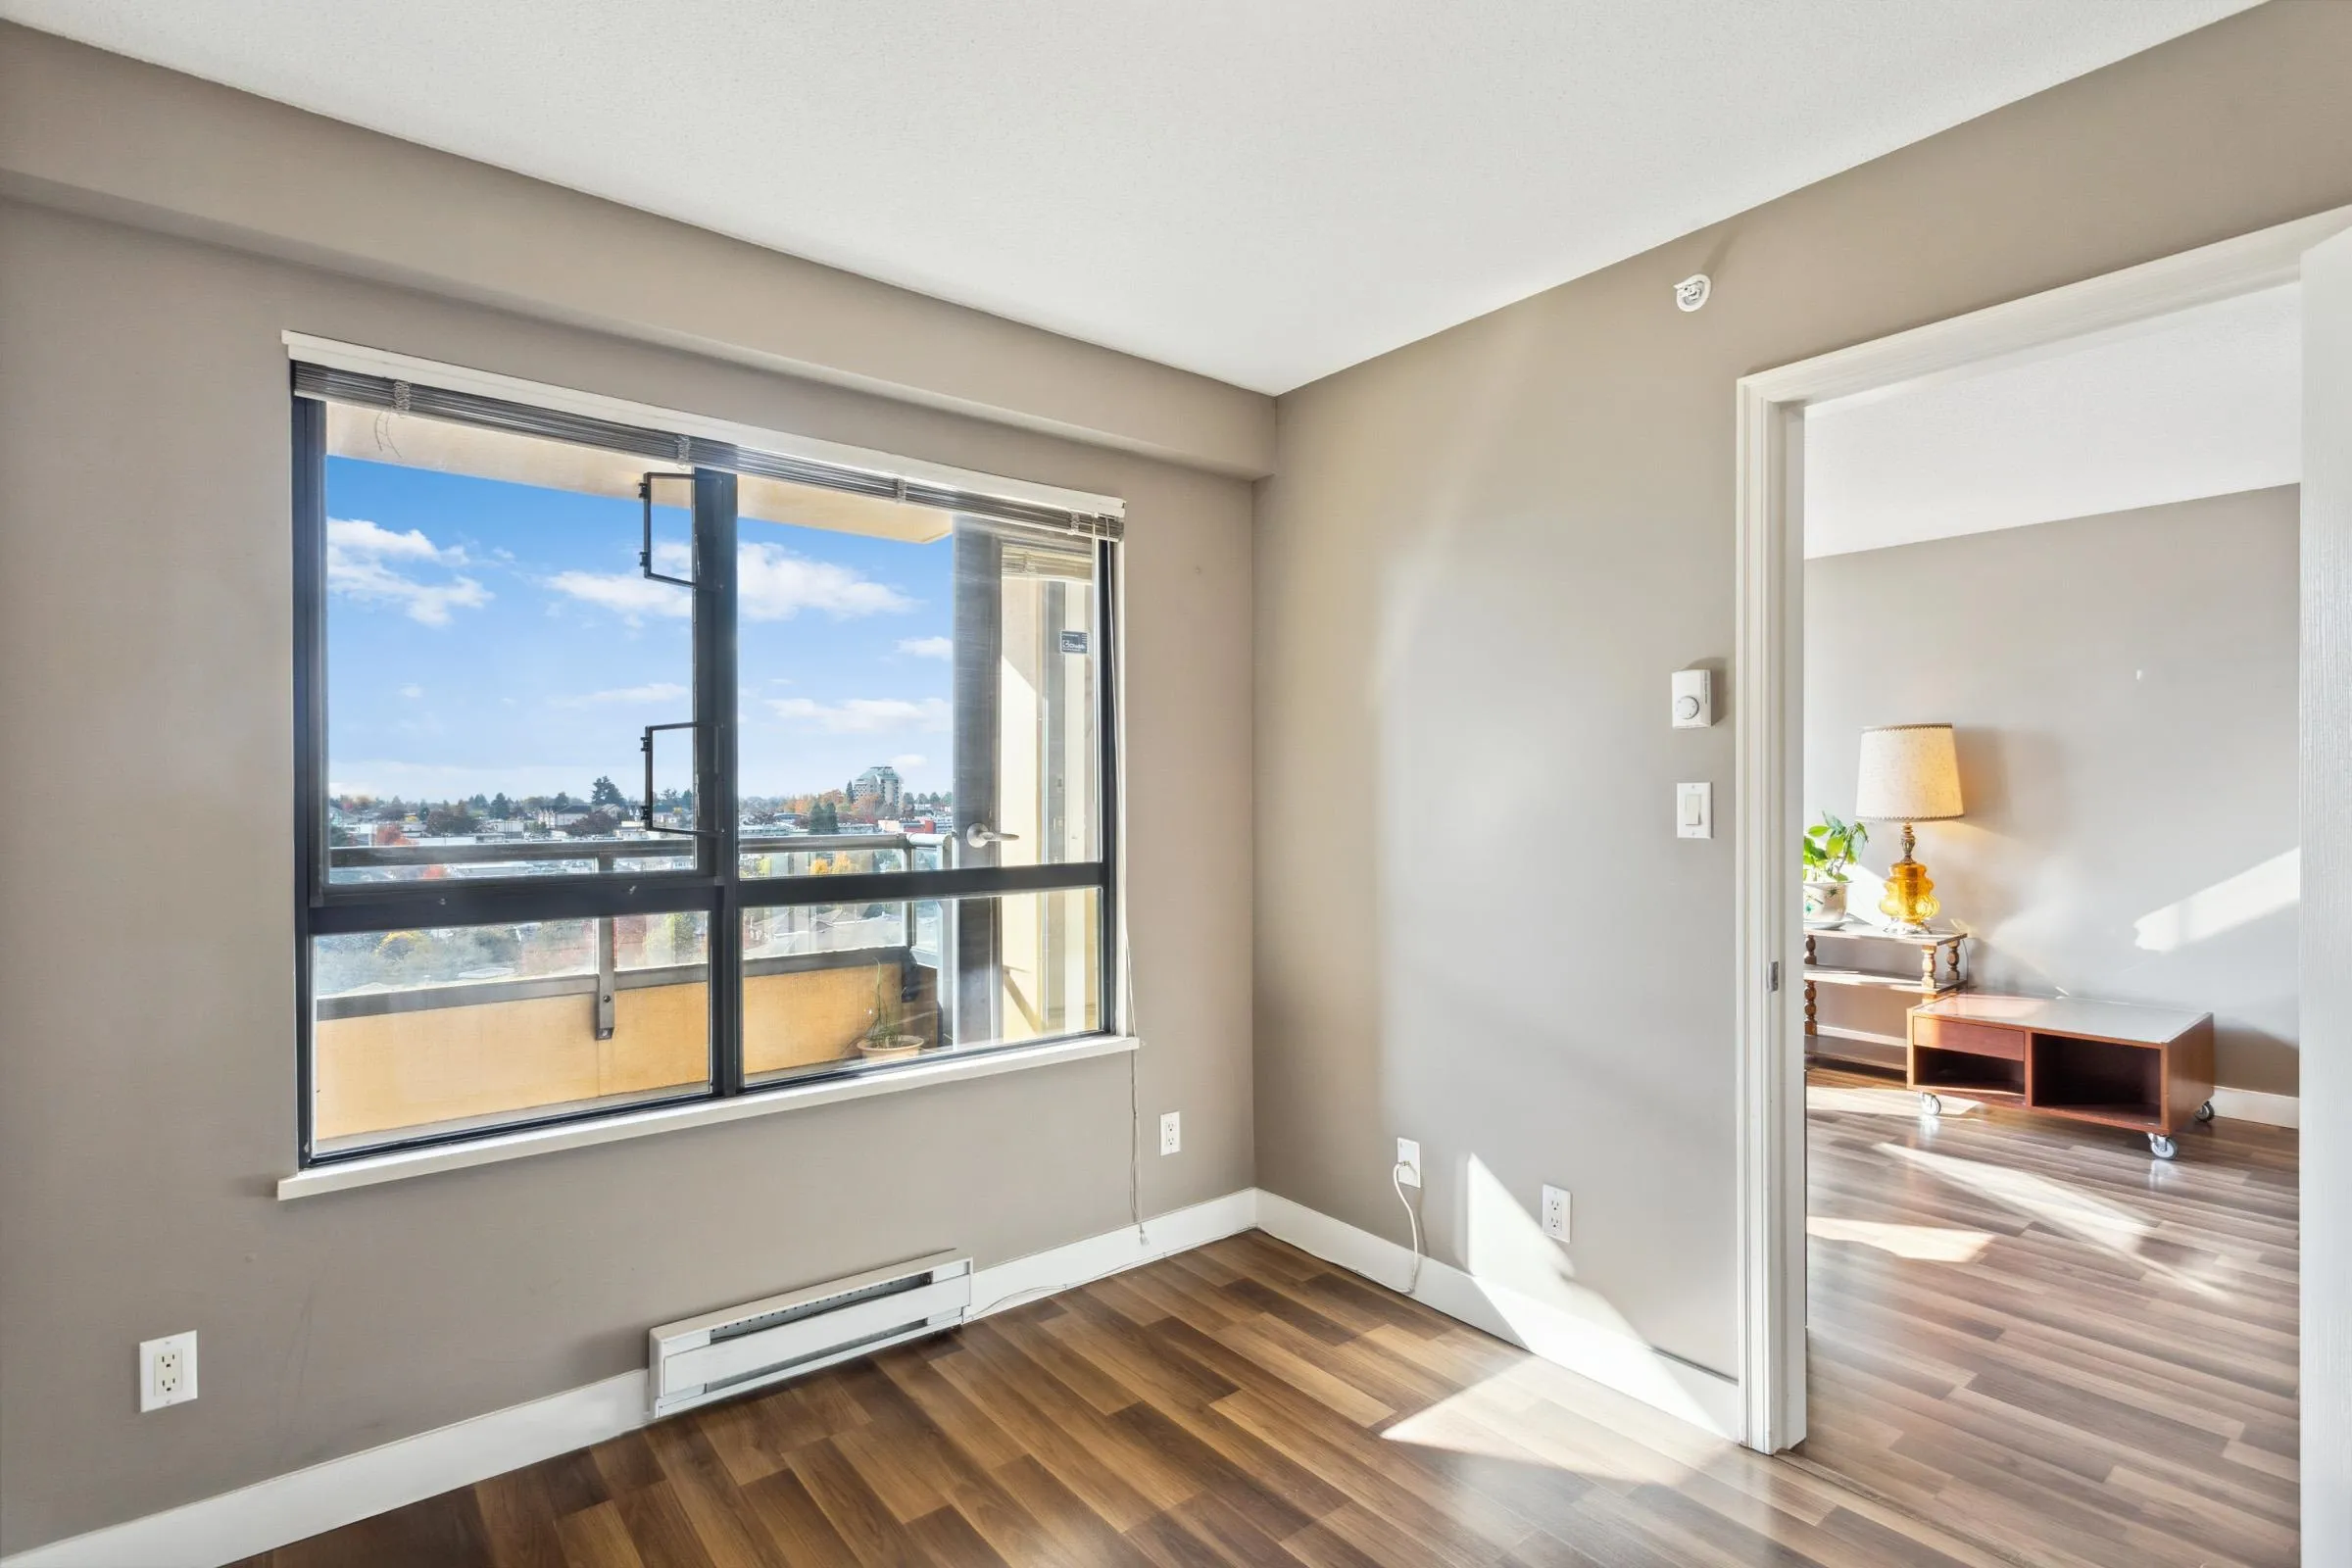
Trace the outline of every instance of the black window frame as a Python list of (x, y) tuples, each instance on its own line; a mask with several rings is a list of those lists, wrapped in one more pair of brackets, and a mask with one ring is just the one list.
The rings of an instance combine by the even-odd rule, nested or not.
[[(296, 1033), (299, 1168), (308, 1169), (708, 1102), (776, 1094), (827, 1081), (1120, 1032), (1120, 932), (1115, 847), (1119, 842), (1117, 544), (1124, 532), (1118, 517), (1067, 512), (767, 453), (694, 436), (556, 414), (516, 403), (296, 362), (291, 371), (296, 867)], [(334, 883), (326, 784), (326, 403), (378, 407), (641, 455), (692, 469), (696, 596), (693, 623), (697, 827), (690, 869), (602, 871), (508, 880)], [(1096, 718), (1099, 742), (1095, 859), (1016, 866), (971, 865), (794, 877), (744, 877), (739, 850), (737, 473), (751, 472), (934, 507), (974, 518), (1091, 541), (1095, 565)], [(315, 1143), (313, 939), (372, 931), (678, 912), (705, 913), (709, 1046), (707, 1083), (673, 1095), (382, 1140), (321, 1153)], [(952, 1048), (906, 1060), (857, 1063), (746, 1085), (742, 1034), (742, 920), (745, 909), (879, 902), (917, 903), (1084, 889), (1097, 890), (1100, 1004), (1096, 1027), (1063, 1035)], [(960, 957), (942, 954), (942, 987), (963, 984)]]

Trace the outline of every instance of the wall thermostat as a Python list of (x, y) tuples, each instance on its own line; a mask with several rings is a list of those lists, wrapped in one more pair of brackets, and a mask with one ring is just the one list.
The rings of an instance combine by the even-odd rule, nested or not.
[(1703, 669), (1687, 669), (1674, 672), (1672, 679), (1672, 722), (1675, 727), (1710, 727), (1713, 719), (1710, 671)]
[(1673, 287), (1677, 308), (1686, 313), (1696, 312), (1706, 304), (1711, 292), (1711, 280), (1707, 273), (1696, 273), (1679, 282)]

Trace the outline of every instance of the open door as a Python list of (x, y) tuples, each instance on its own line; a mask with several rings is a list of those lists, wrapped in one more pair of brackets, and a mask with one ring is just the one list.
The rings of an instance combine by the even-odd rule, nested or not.
[(2300, 796), (2303, 879), (2301, 925), (2301, 1344), (2303, 1560), (2307, 1565), (2352, 1563), (2352, 1143), (2343, 1136), (2352, 1111), (2352, 979), (2344, 960), (2352, 951), (2352, 231), (2306, 252), (2303, 268), (2305, 416), (2303, 446), (2301, 559), (2302, 587)]

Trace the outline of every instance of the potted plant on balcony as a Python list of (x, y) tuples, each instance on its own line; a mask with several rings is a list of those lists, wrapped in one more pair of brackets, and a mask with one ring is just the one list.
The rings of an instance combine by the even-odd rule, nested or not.
[(905, 1032), (903, 1001), (896, 964), (884, 963), (876, 966), (872, 1021), (858, 1045), (859, 1055), (870, 1060), (897, 1059), (913, 1055), (923, 1048), (925, 1042), (920, 1035)]
[(1858, 822), (1848, 823), (1825, 811), (1822, 821), (1806, 829), (1801, 848), (1804, 870), (1803, 924), (1812, 927), (1833, 927), (1842, 924), (1847, 916), (1848, 866), (1868, 838), (1867, 826)]

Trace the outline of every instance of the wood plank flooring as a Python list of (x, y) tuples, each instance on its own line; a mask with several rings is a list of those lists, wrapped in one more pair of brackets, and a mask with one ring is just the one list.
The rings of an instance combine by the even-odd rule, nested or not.
[(1271, 1564), (1324, 1568), (2004, 1568), (1998, 1558), (1794, 1467), (1720, 1442), (1254, 1232), (970, 1325), (251, 1558), (242, 1568), (775, 1568), (839, 1564), (898, 1568), (1189, 1568)]
[(1923, 1123), (1914, 1097), (1880, 1078), (1817, 1069), (1809, 1074), (1810, 1436), (1799, 1454), (1888, 1500), (2050, 1568), (2148, 1568), (2293, 1564), (2298, 1558), (2297, 1138), (2293, 1132), (2223, 1120), (2181, 1135), (2178, 1161), (2152, 1160), (2142, 1137), (1979, 1106)]

